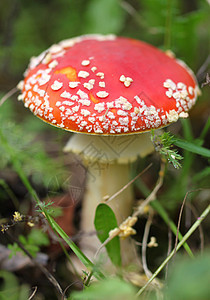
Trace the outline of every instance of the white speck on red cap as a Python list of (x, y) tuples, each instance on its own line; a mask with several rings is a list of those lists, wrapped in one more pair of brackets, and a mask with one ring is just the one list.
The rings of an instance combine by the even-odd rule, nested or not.
[(61, 89), (63, 85), (63, 83), (56, 80), (55, 80), (53, 84), (51, 86), (52, 90), (56, 91)]
[(86, 71), (79, 71), (78, 76), (79, 77), (83, 78), (87, 78), (90, 74)]
[(95, 72), (97, 69), (98, 68), (94, 66), (91, 68), (92, 72)]
[(69, 82), (69, 86), (70, 88), (74, 88), (79, 87), (77, 86), (81, 83), (79, 82)]
[(95, 94), (100, 98), (105, 98), (110, 94), (105, 91), (100, 91)]
[(72, 97), (71, 93), (70, 93), (66, 91), (65, 91), (59, 96), (63, 98), (71, 99), (71, 95)]
[(90, 64), (90, 60), (83, 60), (81, 63), (82, 66), (88, 66)]
[(91, 83), (87, 82), (86, 82), (82, 85), (85, 85), (83, 86), (89, 90), (93, 89), (93, 85)]
[(51, 68), (55, 68), (58, 64), (57, 60), (54, 60), (50, 63), (49, 63), (48, 67)]
[(101, 87), (105, 88), (105, 82), (104, 81), (100, 81), (99, 83), (99, 87)]
[(101, 78), (102, 79), (104, 79), (104, 73), (103, 72), (99, 72), (95, 75)]

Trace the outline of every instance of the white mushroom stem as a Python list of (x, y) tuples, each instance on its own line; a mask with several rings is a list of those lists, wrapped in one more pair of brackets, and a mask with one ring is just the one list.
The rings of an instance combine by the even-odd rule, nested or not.
[[(92, 260), (96, 251), (101, 245), (95, 233), (94, 222), (96, 207), (102, 202), (106, 203), (105, 198), (110, 197), (121, 189), (131, 180), (130, 175), (130, 164), (137, 159), (138, 155), (143, 157), (154, 150), (149, 133), (137, 135), (108, 137), (95, 136), (91, 136), (80, 134), (74, 135), (67, 144), (64, 150), (66, 152), (70, 151), (79, 154), (83, 160), (87, 168), (87, 173), (86, 188), (82, 205), (81, 226), (81, 230), (86, 233), (82, 239), (80, 245), (85, 254)], [(129, 186), (124, 190), (111, 201), (107, 204), (113, 209), (119, 226), (132, 212), (134, 195), (133, 195), (132, 186)], [(124, 266), (131, 264), (137, 264), (137, 258), (134, 246), (130, 238), (121, 241), (121, 251), (122, 261)]]
[[(86, 254), (92, 256), (100, 246), (100, 243), (95, 234), (91, 236), (87, 234), (95, 231), (93, 220), (94, 220), (96, 207), (102, 202), (106, 196), (111, 196), (127, 184), (130, 179), (130, 164), (119, 164), (115, 163), (110, 165), (100, 164), (97, 166), (101, 169), (99, 177), (99, 171), (93, 166), (89, 167), (88, 172), (85, 195), (84, 196), (82, 207), (81, 228), (86, 234), (83, 238), (80, 244), (82, 249), (85, 250)], [(114, 212), (119, 225), (132, 213), (133, 197), (132, 187), (130, 186), (108, 203)], [(135, 248), (132, 246), (130, 238), (125, 240), (121, 241), (121, 252), (123, 264), (126, 265), (134, 261), (135, 256)]]
[[(89, 167), (88, 172), (86, 187), (83, 204), (82, 215), (82, 224), (81, 222), (83, 228), (88, 228), (92, 227), (92, 231), (94, 228), (92, 222), (93, 218), (94, 220), (95, 211), (90, 208), (99, 206), (98, 205), (102, 202), (106, 203), (105, 199), (111, 196), (127, 184), (130, 179), (130, 169), (128, 164), (120, 164), (122, 165), (117, 164), (104, 165), (106, 164), (98, 164), (100, 171), (95, 168), (96, 166)], [(133, 195), (132, 190), (130, 185), (129, 187), (111, 201), (110, 200), (109, 205), (115, 213), (119, 225), (127, 216), (129, 216), (132, 210), (133, 199)], [(88, 199), (91, 199), (91, 203), (89, 203)], [(99, 177), (99, 172), (101, 173)]]

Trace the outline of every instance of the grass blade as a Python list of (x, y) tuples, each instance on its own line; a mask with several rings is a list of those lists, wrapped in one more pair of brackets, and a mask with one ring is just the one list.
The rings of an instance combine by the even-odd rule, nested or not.
[(172, 141), (174, 145), (190, 152), (210, 158), (210, 150), (206, 148), (199, 146), (194, 143), (183, 140), (173, 137), (173, 139)]

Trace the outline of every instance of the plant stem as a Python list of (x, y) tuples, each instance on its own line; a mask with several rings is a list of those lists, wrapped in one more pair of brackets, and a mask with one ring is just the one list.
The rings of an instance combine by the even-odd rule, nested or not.
[[(151, 207), (157, 211), (160, 216), (169, 227), (176, 237), (177, 232), (177, 228), (175, 224), (169, 217), (166, 211), (159, 201), (155, 200), (150, 203)], [(146, 198), (151, 192), (143, 182), (140, 178), (138, 181), (138, 186)], [(186, 242), (183, 246), (190, 257), (193, 258), (194, 256), (190, 248)], [(179, 240), (181, 241), (183, 237), (179, 231), (178, 236)]]
[[(160, 203), (156, 200), (154, 200), (150, 205), (155, 209), (165, 222), (170, 228), (171, 230), (174, 234), (175, 236), (177, 233), (177, 228), (173, 221), (170, 219), (167, 213)], [(190, 248), (187, 243), (183, 243), (185, 244), (183, 246), (190, 257), (193, 258), (194, 256)], [(181, 233), (179, 231), (178, 236), (179, 241), (181, 241), (183, 237)]]
[(177, 246), (175, 250), (175, 247), (172, 252), (170, 254), (159, 267), (145, 285), (140, 289), (136, 295), (136, 297), (140, 296), (147, 287), (155, 278), (165, 266), (168, 262), (174, 255), (183, 245), (186, 241), (200, 225), (202, 221), (206, 218), (210, 211), (210, 204), (203, 212), (201, 215), (193, 225), (184, 236)]

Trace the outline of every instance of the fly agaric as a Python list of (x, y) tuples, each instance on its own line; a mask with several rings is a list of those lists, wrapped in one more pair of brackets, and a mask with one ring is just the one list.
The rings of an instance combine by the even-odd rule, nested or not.
[[(82, 230), (88, 232), (94, 230), (93, 220), (96, 206), (103, 200), (105, 196), (110, 196), (124, 186), (129, 180), (129, 163), (135, 161), (138, 155), (143, 157), (154, 150), (148, 132), (152, 129), (158, 129), (176, 121), (180, 118), (188, 118), (188, 112), (195, 103), (199, 89), (193, 72), (181, 61), (173, 57), (170, 52), (165, 53), (152, 46), (137, 40), (109, 35), (87, 35), (66, 40), (54, 45), (37, 57), (33, 57), (25, 74), (25, 79), (18, 84), (22, 92), (18, 99), (23, 101), (25, 106), (29, 108), (37, 117), (50, 124), (68, 131), (79, 133), (74, 135), (65, 148), (65, 151), (72, 151), (81, 155), (89, 169), (83, 206), (82, 217)], [(119, 224), (131, 214), (133, 199), (132, 191), (129, 186), (122, 194), (109, 203), (116, 215)], [(129, 245), (125, 243), (123, 251), (127, 259), (126, 264), (132, 260), (133, 252), (129, 249)], [(87, 244), (89, 240), (83, 241), (83, 250), (97, 246), (96, 237)], [(93, 149), (88, 152), (88, 147)]]

